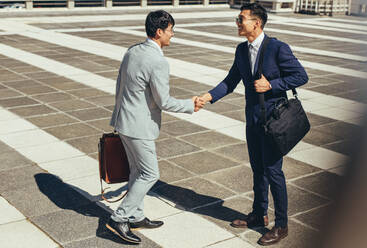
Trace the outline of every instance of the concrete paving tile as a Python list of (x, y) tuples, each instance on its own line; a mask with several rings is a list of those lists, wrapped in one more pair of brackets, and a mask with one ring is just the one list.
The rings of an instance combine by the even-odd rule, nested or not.
[(335, 120), (321, 116), (311, 113), (307, 113), (307, 116), (311, 125), (312, 128), (321, 125), (329, 123), (335, 122)]
[(80, 83), (72, 82), (71, 83), (69, 78), (68, 81), (69, 82), (54, 82), (54, 81), (50, 79), (50, 81), (46, 82), (45, 83), (57, 89), (62, 90), (68, 91), (84, 89), (88, 88), (89, 87)]
[(97, 206), (93, 203), (91, 204), (71, 209), (62, 210), (44, 215), (31, 218), (31, 221), (41, 228), (46, 233), (59, 243), (64, 244), (75, 240), (79, 240), (100, 235), (102, 233), (106, 232), (105, 224), (109, 216), (108, 212)]
[(5, 107), (13, 107), (22, 106), (38, 104), (40, 103), (30, 98), (26, 97), (15, 97), (17, 98), (0, 99), (0, 106)]
[(21, 96), (21, 93), (15, 91), (11, 89), (8, 89), (4, 87), (5, 88), (0, 89), (0, 99), (9, 98), (11, 98)]
[(246, 143), (241, 143), (243, 144), (239, 144), (231, 145), (221, 148), (216, 149), (213, 151), (212, 152), (220, 154), (232, 159), (233, 159), (242, 163), (245, 162), (249, 162), (248, 152)]
[(355, 151), (354, 145), (356, 144), (356, 140), (355, 139), (353, 140), (346, 140), (340, 141), (330, 144), (323, 145), (322, 147), (348, 156), (353, 156)]
[(6, 223), (19, 221), (25, 219), (25, 216), (14, 207), (6, 200), (2, 197), (0, 195), (0, 210), (2, 214), (0, 217), (0, 225), (6, 224)]
[(19, 80), (11, 82), (7, 82), (3, 83), (5, 85), (12, 88), (19, 90), (23, 88), (38, 87), (44, 86), (35, 80), (28, 79), (26, 80)]
[(36, 95), (32, 97), (42, 102), (47, 103), (57, 102), (70, 100), (75, 98), (75, 97), (65, 93), (59, 92), (55, 92), (57, 93), (50, 93), (48, 94)]
[(161, 131), (158, 138), (154, 141), (158, 142), (156, 141), (161, 141), (161, 140), (170, 138), (173, 136), (171, 136), (166, 133)]
[(113, 131), (113, 127), (109, 125), (110, 121), (110, 118), (106, 118), (104, 119), (89, 121), (88, 120), (87, 124), (92, 126), (105, 132), (111, 132)]
[(19, 148), (18, 151), (19, 152), (28, 158), (36, 163), (40, 163), (52, 161), (65, 159), (79, 156), (84, 155), (84, 154), (68, 144), (61, 141), (57, 142), (38, 146)]
[[(159, 161), (160, 179), (160, 181), (165, 183), (169, 183), (184, 179), (193, 176), (193, 174), (177, 166), (173, 165), (173, 164), (163, 160), (164, 161), (160, 160), (162, 161)], [(157, 184), (161, 185), (160, 184), (158, 181)]]
[(68, 93), (69, 93), (76, 96), (77, 97), (86, 99), (87, 98), (95, 97), (100, 96), (107, 96), (108, 94), (96, 89), (88, 88), (84, 88), (86, 89), (69, 90)]
[(294, 181), (292, 181), (292, 184), (294, 184), (300, 187), (319, 194), (325, 196), (325, 197), (333, 199), (337, 193), (337, 189), (340, 188), (340, 185), (342, 181), (341, 177), (333, 173), (327, 172), (323, 172), (318, 174), (298, 179)]
[[(164, 247), (175, 247), (179, 248), (188, 247), (204, 247), (215, 242), (234, 237), (232, 236), (234, 235), (220, 228), (214, 224), (198, 216), (188, 212), (181, 213), (161, 219), (166, 223), (158, 229), (152, 230), (146, 229), (142, 229), (140, 232), (145, 236), (154, 240), (160, 240), (160, 244)], [(173, 237), (171, 238), (162, 238), (164, 237)], [(178, 222), (181, 225), (177, 225)]]
[[(318, 233), (315, 231), (295, 222), (290, 220), (288, 224), (289, 234), (288, 232), (288, 237), (282, 240), (277, 244), (272, 245), (271, 247), (280, 248), (288, 248), (301, 247), (305, 248), (320, 247), (320, 242), (318, 238)], [(265, 230), (262, 230), (261, 233), (254, 231), (247, 232), (243, 235), (245, 239), (249, 241), (253, 246), (258, 247), (262, 247), (256, 243), (260, 239)]]
[(221, 101), (219, 102), (214, 103), (216, 104), (209, 104), (205, 106), (205, 109), (216, 113), (221, 113), (228, 112), (236, 110), (242, 110), (243, 112), (243, 107), (236, 105)]
[(27, 247), (31, 248), (33, 247), (56, 248), (60, 246), (56, 243), (45, 234), (36, 227), (26, 220), (23, 221), (10, 223), (5, 225), (0, 225), (0, 242), (3, 248), (20, 248)]
[(14, 152), (14, 149), (1, 141), (0, 142), (0, 154), (8, 153), (10, 152)]
[(55, 74), (50, 72), (42, 71), (43, 72), (26, 73), (27, 77), (34, 79), (47, 78), (54, 77), (55, 75)]
[(208, 248), (235, 248), (239, 247), (246, 248), (253, 248), (253, 246), (249, 243), (240, 238), (236, 237), (237, 238), (234, 238), (217, 243), (213, 244), (214, 245), (209, 245)]
[(190, 95), (194, 96), (194, 93), (191, 91), (190, 91), (176, 87), (172, 86), (174, 87), (170, 87), (170, 95), (176, 98), (182, 96)]
[(109, 117), (111, 117), (112, 113), (110, 111), (100, 108), (91, 108), (93, 109), (80, 110), (69, 112), (67, 113), (83, 121), (93, 120), (98, 119)]
[(282, 168), (285, 175), (286, 179), (287, 180), (305, 175), (311, 173), (313, 173), (320, 170), (319, 168), (314, 167), (310, 165), (286, 156), (287, 157), (283, 157), (283, 166)]
[(10, 150), (6, 151), (0, 150), (0, 162), (1, 160), (0, 167), (0, 171), (4, 171), (9, 170), (15, 168), (27, 166), (32, 164), (32, 161), (29, 160), (14, 150)]
[(335, 206), (331, 204), (331, 205), (324, 206), (310, 211), (296, 216), (291, 218), (297, 220), (314, 228), (320, 230), (326, 230), (327, 227), (330, 223), (330, 219), (328, 218), (331, 212)]
[(100, 131), (85, 124), (81, 123), (75, 123), (77, 124), (72, 124), (64, 126), (53, 127), (44, 129), (45, 131), (58, 138), (62, 140), (72, 138), (76, 138), (100, 133)]
[(50, 135), (44, 131), (37, 129), (33, 130), (32, 130), (21, 132), (12, 133), (8, 134), (0, 135), (0, 140), (1, 140), (6, 143), (10, 146), (14, 148), (24, 147), (44, 144), (51, 143), (58, 141), (58, 139)]
[(334, 122), (317, 127), (314, 128), (315, 130), (323, 132), (329, 135), (335, 135), (341, 138), (342, 139), (346, 139), (346, 140), (350, 139), (354, 139), (358, 137), (362, 131), (362, 127), (352, 124), (347, 123), (340, 121), (336, 121), (338, 122)]
[(29, 130), (36, 129), (37, 127), (30, 123), (23, 120), (23, 119), (18, 118), (16, 119), (12, 119), (0, 121), (0, 134), (6, 134), (14, 132), (19, 132)]
[(28, 121), (41, 128), (49, 127), (52, 126), (68, 124), (77, 122), (79, 121), (66, 115), (62, 113), (56, 113), (54, 114), (50, 114), (46, 116), (42, 116), (32, 117), (27, 118)]
[(44, 172), (38, 166), (34, 165), (29, 165), (31, 166), (26, 166), (19, 168), (11, 169), (13, 170), (0, 171), (0, 193), (2, 194), (8, 191), (14, 190), (25, 187), (35, 182), (34, 175)]
[(45, 105), (37, 105), (33, 106), (30, 106), (13, 108), (11, 111), (18, 115), (22, 117), (28, 117), (38, 115), (43, 115), (56, 112), (57, 111), (53, 109), (48, 107)]
[(341, 140), (342, 139), (334, 134), (327, 133), (320, 131), (315, 128), (311, 128), (311, 129), (306, 135), (303, 139), (304, 142), (318, 146), (336, 142)]
[(88, 101), (93, 103), (99, 106), (105, 106), (114, 105), (115, 103), (115, 96), (109, 95), (107, 96), (103, 96), (88, 98)]
[(57, 176), (47, 173), (39, 173), (34, 175), (34, 180), (26, 186), (14, 190), (6, 191), (3, 195), (9, 202), (26, 216), (28, 217), (45, 215), (46, 214), (59, 211), (65, 209), (73, 209), (85, 205), (90, 204), (89, 200), (81, 195), (67, 184), (62, 182)]
[(23, 77), (20, 75), (7, 70), (1, 70), (0, 73), (1, 77), (0, 75), (0, 82), (7, 82), (12, 81), (25, 79), (25, 77)]
[(239, 142), (238, 140), (214, 131), (208, 131), (210, 132), (205, 132), (181, 137), (179, 138), (186, 141), (199, 147), (207, 149), (211, 149), (219, 147), (226, 145), (238, 143)]
[(76, 99), (72, 99), (74, 100), (66, 100), (60, 101), (53, 103), (50, 104), (50, 106), (54, 107), (62, 111), (66, 111), (64, 112), (70, 111), (82, 109), (95, 107), (96, 106), (85, 101)]
[(299, 151), (292, 153), (288, 154), (287, 156), (299, 161), (306, 163), (318, 168), (325, 169), (330, 169), (338, 167), (347, 163), (348, 161), (348, 157), (342, 154), (331, 151), (324, 148), (319, 147), (316, 147), (305, 150)]
[(39, 167), (49, 172), (58, 176), (64, 180), (71, 180), (77, 178), (84, 177), (96, 174), (99, 174), (99, 170), (98, 161), (93, 159), (88, 156), (80, 156), (72, 158), (60, 160), (49, 162), (39, 164)]
[(79, 150), (87, 154), (98, 152), (98, 148), (99, 138), (102, 136), (100, 135), (93, 135), (95, 136), (91, 136), (69, 140), (65, 141), (68, 143)]
[(159, 141), (156, 142), (156, 148), (158, 157), (163, 158), (167, 158), (191, 152), (199, 151), (201, 149), (197, 147), (176, 139), (170, 138), (172, 139), (167, 139)]
[(221, 184), (234, 191), (239, 193), (243, 193), (247, 192), (252, 191), (253, 185), (252, 175), (252, 171), (249, 165), (240, 165), (242, 166), (237, 166), (233, 168), (229, 168), (203, 176), (203, 178), (207, 179), (207, 180)]
[(166, 198), (187, 209), (191, 209), (206, 204), (216, 202), (233, 195), (233, 193), (226, 189), (222, 187), (212, 183), (202, 178), (194, 178), (181, 182), (164, 185), (156, 189), (154, 192)]
[(232, 167), (238, 165), (238, 162), (233, 161), (216, 154), (209, 152), (203, 151), (205, 152), (200, 152), (181, 156), (168, 160), (194, 173), (198, 174), (202, 174), (215, 171), (221, 169)]
[(245, 116), (245, 112), (242, 110), (236, 110), (238, 111), (234, 111), (222, 113), (223, 115), (231, 118), (237, 120), (244, 122), (246, 121)]
[(164, 112), (162, 112), (162, 124), (168, 122), (172, 121), (176, 121), (179, 120), (179, 119), (171, 115)]
[(206, 129), (202, 127), (183, 120), (178, 120), (180, 121), (171, 122), (162, 124), (161, 130), (164, 131), (164, 132), (174, 136), (178, 136), (187, 134), (199, 132), (207, 130)]
[(23, 87), (18, 89), (18, 91), (22, 92), (24, 94), (31, 95), (47, 93), (58, 91), (50, 87), (46, 86), (36, 86), (34, 87)]

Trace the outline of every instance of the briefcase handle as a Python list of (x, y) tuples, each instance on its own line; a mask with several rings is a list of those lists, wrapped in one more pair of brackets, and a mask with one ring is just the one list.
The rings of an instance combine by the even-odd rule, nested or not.
[(110, 187), (105, 188), (105, 189), (103, 187), (102, 180), (100, 177), (101, 191), (101, 198), (106, 201), (110, 203), (114, 203), (119, 201), (125, 197), (127, 195), (128, 191), (128, 189), (126, 192), (116, 199), (112, 200), (110, 200), (106, 197), (105, 196), (105, 190), (106, 190), (110, 188)]

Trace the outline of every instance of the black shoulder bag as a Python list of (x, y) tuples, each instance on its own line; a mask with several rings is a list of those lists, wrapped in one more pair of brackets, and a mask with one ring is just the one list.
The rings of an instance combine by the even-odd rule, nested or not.
[[(261, 116), (262, 120), (261, 121), (266, 135), (270, 136), (276, 145), (280, 153), (284, 156), (307, 134), (310, 129), (310, 124), (305, 112), (298, 97), (296, 90), (293, 87), (292, 91), (294, 98), (290, 99), (282, 97), (275, 104), (275, 106), (268, 120), (265, 106), (264, 93), (259, 93), (259, 99)], [(264, 52), (270, 39), (267, 36), (260, 52), (260, 55), (258, 65), (258, 70), (256, 74), (256, 78), (260, 78), (262, 74), (262, 68)]]

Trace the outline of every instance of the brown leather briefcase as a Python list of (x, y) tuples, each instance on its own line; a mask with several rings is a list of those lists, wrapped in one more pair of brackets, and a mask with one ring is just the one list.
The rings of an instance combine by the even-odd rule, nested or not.
[(101, 194), (102, 198), (108, 202), (114, 202), (118, 201), (124, 197), (127, 192), (117, 199), (112, 201), (107, 199), (104, 195), (105, 193), (105, 189), (103, 189), (102, 180), (109, 184), (125, 182), (129, 180), (129, 173), (130, 175), (129, 165), (127, 157), (125, 150), (118, 133), (105, 133), (100, 139), (98, 146), (99, 156), (99, 166), (100, 174), (101, 190)]

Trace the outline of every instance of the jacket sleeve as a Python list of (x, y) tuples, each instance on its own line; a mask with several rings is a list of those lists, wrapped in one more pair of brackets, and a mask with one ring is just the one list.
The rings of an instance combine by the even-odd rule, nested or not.
[(272, 88), (272, 92), (276, 94), (285, 91), (298, 87), (308, 82), (308, 77), (306, 72), (295, 56), (293, 54), (290, 48), (287, 44), (283, 43), (279, 48), (277, 59), (278, 64), (280, 72), (280, 77), (270, 80), (270, 83)]
[(181, 100), (170, 96), (169, 91), (169, 63), (165, 60), (161, 63), (156, 63), (152, 62), (152, 69), (150, 77), (150, 86), (154, 101), (158, 106), (162, 110), (171, 112), (184, 113), (194, 113), (194, 104), (192, 99), (187, 99)]
[(223, 81), (216, 86), (216, 87), (209, 91), (212, 97), (211, 103), (213, 103), (217, 101), (223, 97), (233, 92), (236, 87), (240, 81), (241, 77), (240, 72), (237, 65), (237, 55), (239, 48), (237, 46), (235, 58), (232, 66), (229, 72)]

